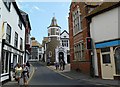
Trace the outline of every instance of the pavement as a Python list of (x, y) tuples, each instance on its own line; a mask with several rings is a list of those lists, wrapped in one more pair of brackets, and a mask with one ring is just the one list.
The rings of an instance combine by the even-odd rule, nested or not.
[[(27, 79), (29, 85), (29, 82), (31, 79), (34, 73), (35, 69), (31, 64), (30, 69), (30, 77), (28, 78)], [(13, 86), (14, 84), (14, 86), (18, 85), (17, 81), (13, 80), (14, 81), (9, 81), (6, 83), (2, 85), (5, 86), (9, 86), (7, 85), (11, 86), (9, 85)], [(20, 84), (21, 85), (23, 85), (23, 79), (21, 77)]]
[(47, 66), (48, 68), (66, 77), (70, 79), (76, 79), (82, 81), (80, 80), (90, 82), (94, 84), (104, 85), (111, 86), (120, 86), (120, 80), (106, 80), (99, 78), (95, 77), (93, 78), (88, 75), (81, 73), (76, 71), (70, 70), (70, 64), (68, 64), (65, 66), (65, 70), (61, 71), (62, 70), (56, 70), (55, 66)]

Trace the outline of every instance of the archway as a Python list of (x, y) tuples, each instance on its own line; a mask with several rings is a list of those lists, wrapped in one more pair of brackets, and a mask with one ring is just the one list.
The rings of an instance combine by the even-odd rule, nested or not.
[(115, 50), (115, 62), (116, 70), (116, 74), (120, 74), (120, 47), (117, 47)]
[(64, 62), (64, 53), (63, 52), (59, 52), (59, 61), (62, 59)]

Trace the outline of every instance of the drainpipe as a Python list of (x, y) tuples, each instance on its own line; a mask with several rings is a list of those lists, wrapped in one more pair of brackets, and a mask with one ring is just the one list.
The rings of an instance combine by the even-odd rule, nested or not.
[[(25, 52), (24, 59), (24, 64), (26, 61), (26, 30), (27, 26), (25, 26), (25, 44), (24, 42), (25, 46), (25, 49), (24, 47)], [(26, 25), (27, 25), (27, 24), (26, 23)]]

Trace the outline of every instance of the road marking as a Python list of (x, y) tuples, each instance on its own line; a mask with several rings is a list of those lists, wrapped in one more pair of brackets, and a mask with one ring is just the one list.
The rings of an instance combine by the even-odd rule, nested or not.
[(33, 76), (35, 71), (35, 70), (32, 64), (31, 65), (33, 68), (32, 72), (29, 79), (28, 80), (28, 84), (29, 82)]
[(48, 66), (46, 67), (49, 68), (51, 70), (52, 70), (57, 73), (69, 79), (73, 79), (73, 78), (63, 74), (58, 71), (56, 71), (56, 70), (51, 68)]

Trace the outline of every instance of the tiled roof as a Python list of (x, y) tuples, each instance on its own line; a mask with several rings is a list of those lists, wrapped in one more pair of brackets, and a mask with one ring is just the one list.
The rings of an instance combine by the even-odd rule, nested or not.
[(104, 2), (104, 3), (97, 7), (91, 12), (86, 16), (88, 17), (92, 17), (99, 14), (109, 10), (118, 6), (120, 6), (120, 2)]

